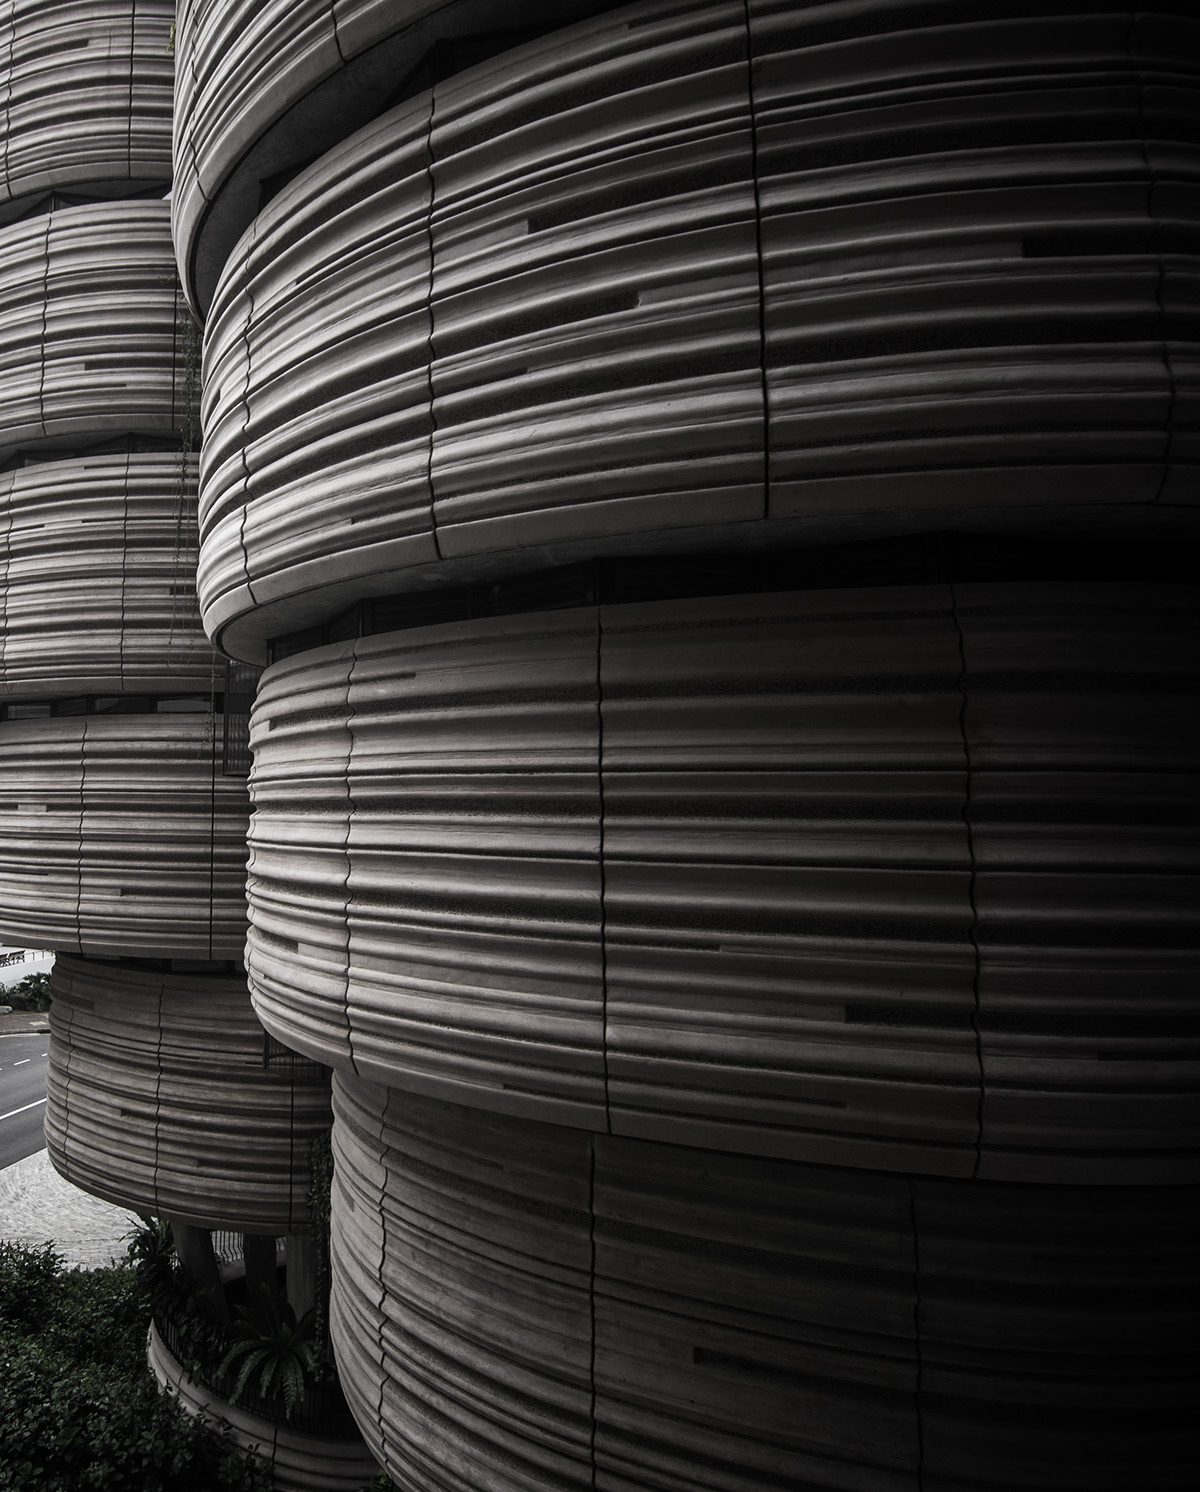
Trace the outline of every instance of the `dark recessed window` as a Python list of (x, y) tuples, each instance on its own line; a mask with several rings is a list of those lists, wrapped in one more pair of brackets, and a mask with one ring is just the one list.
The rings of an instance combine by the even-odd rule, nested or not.
[(155, 704), (155, 712), (160, 713), (207, 713), (212, 707), (212, 702), (209, 697), (200, 695), (182, 696), (159, 697)]
[(92, 712), (99, 714), (139, 714), (151, 712), (154, 706), (153, 698), (147, 696), (118, 695), (114, 696), (95, 696), (92, 701)]

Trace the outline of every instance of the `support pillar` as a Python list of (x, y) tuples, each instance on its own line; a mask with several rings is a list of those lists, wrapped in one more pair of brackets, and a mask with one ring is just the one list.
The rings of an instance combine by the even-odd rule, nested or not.
[(222, 1324), (230, 1324), (230, 1314), (221, 1284), (210, 1230), (171, 1219), (173, 1236), (177, 1253), (185, 1272), (199, 1295), (205, 1300), (216, 1320)]
[(287, 1299), (298, 1321), (316, 1306), (318, 1257), (317, 1240), (313, 1234), (289, 1234), (287, 1240), (287, 1258), (286, 1277)]
[(274, 1236), (247, 1233), (242, 1236), (245, 1265), (246, 1304), (251, 1309), (262, 1302), (264, 1289), (270, 1298), (275, 1296), (277, 1286), (276, 1263), (276, 1245)]

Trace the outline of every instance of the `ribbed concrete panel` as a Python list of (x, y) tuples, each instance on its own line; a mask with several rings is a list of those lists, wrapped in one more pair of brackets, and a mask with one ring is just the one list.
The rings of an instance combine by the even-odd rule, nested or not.
[(449, 558), (622, 534), (759, 521), (765, 512), (761, 340), (752, 137), (744, 6), (721, 0), (680, 10), (664, 3), (624, 10), (571, 29), (448, 80), (433, 92), (433, 478), (438, 552)]
[(244, 781), (219, 774), (220, 737), (208, 716), (164, 714), (43, 719), (0, 723), (0, 779), (5, 800), (0, 840), (0, 931), (11, 944), (109, 956), (187, 956), (203, 958), (241, 958), (245, 925), (244, 866), (248, 804)]
[(347, 1399), (370, 1449), (400, 1482), (423, 1489), (586, 1487), (590, 1424), (590, 1342), (589, 1135), (579, 1130), (481, 1113), (365, 1083), (335, 1076), (332, 1334)]
[(350, 647), (320, 649), (264, 675), (253, 716), (254, 813), (249, 886), (255, 923), (247, 964), (261, 1017), (284, 1041), (333, 1065), (449, 1097), (590, 1126), (604, 1123), (596, 622), (595, 611), (568, 612), (391, 634)]
[[(253, 231), (246, 277), (230, 283), (213, 309), (206, 360), (204, 486), (200, 521), (207, 540), (199, 584), (217, 607), (211, 626), (255, 604), (321, 587), (373, 565), (388, 570), (436, 560), (430, 496), (429, 289), (427, 110), (412, 109), (325, 160), (318, 180), (289, 197), (286, 217), (268, 211)], [(387, 223), (386, 231), (367, 243), (362, 229)], [(331, 215), (331, 190), (346, 209)]]
[(860, 1489), (1061, 1487), (1098, 1492), (1184, 1487), (1196, 1466), (1187, 1410), (1195, 1321), (1180, 1297), (1189, 1275), (1187, 1235), (1195, 1226), (1196, 1188), (1103, 1191), (903, 1178), (580, 1133), (380, 1088), (335, 1076), (334, 1337), (354, 1410), (370, 1447), (405, 1486), (450, 1492), (581, 1487), (624, 1492), (700, 1486), (732, 1492), (798, 1487)]
[(236, 655), (263, 662), (265, 640), (328, 617), (357, 597), (546, 566), (593, 553), (961, 527), (1086, 533), (1195, 531), (1198, 286), (1194, 245), (1200, 202), (1200, 163), (1188, 122), (1200, 97), (1195, 28), (1176, 16), (1136, 26), (1136, 57), (1123, 49), (1130, 15), (919, 24), (899, 4), (809, 9), (761, 7), (748, 34), (741, 4), (677, 8), (662, 0), (580, 23), (451, 76), (333, 148), (276, 195), (233, 249), (213, 304), (206, 356), (206, 429), (214, 437), (202, 463), (200, 587), (207, 631)]
[(530, 30), (549, 30), (604, 8), (603, 0), (524, 0), (516, 8), (507, 0), (240, 0), (185, 0), (179, 5), (176, 50), (174, 230), (184, 284), (192, 304), (206, 311), (227, 253), (260, 207), (260, 182), (271, 187), (380, 112), (402, 87), (429, 66), (434, 47), (437, 68), (460, 67), (525, 39)]
[(0, 458), (18, 447), (125, 432), (164, 433), (179, 428), (184, 371), (176, 346), (176, 294), (166, 203), (138, 201), (67, 208), (0, 230)]
[(121, 181), (166, 182), (171, 176), (170, 148), (173, 66), (167, 48), (173, 9), (170, 0), (5, 0), (0, 15), (0, 209), (5, 203), (57, 187), (112, 185)]
[(970, 1174), (977, 1134), (978, 1066), (973, 1031), (969, 846), (963, 819), (966, 778), (959, 720), (961, 663), (949, 587), (908, 587), (604, 607), (602, 656), (607, 1074), (612, 1128), (620, 1132), (731, 1149), (898, 1169)]
[[(0, 695), (15, 696), (198, 690), (208, 695), (213, 679), (213, 653), (201, 631), (192, 586), (196, 548), (181, 515), (179, 492), (185, 472), (178, 456), (132, 453), (43, 462), (0, 475)], [(185, 468), (189, 481), (195, 477), (194, 459)]]
[(625, 1133), (834, 1162), (1025, 1179), (1154, 1183), (1195, 1177), (1200, 1137), (1200, 1030), (1187, 992), (1200, 952), (1200, 846), (1195, 833), (1197, 592), (1166, 586), (956, 584), (943, 590), (813, 595), (781, 627), (779, 598), (605, 609), (603, 622), (606, 1065), (612, 1128)]
[(778, 518), (895, 512), (914, 528), (933, 514), (984, 517), (996, 506), (1025, 527), (1062, 528), (1075, 515), (1094, 530), (1131, 505), (1194, 505), (1199, 449), (1192, 410), (1200, 391), (1196, 233), (1200, 172), (1194, 126), (1200, 77), (1200, 27), (1173, 4), (1148, 12), (1066, 6), (936, 6), (919, 13), (898, 2), (801, 7), (779, 0), (751, 0), (771, 457), (771, 514)]
[[(347, 775), (351, 739), (346, 725), (348, 672), (340, 649), (329, 659), (309, 654), (304, 669), (284, 666), (259, 681), (257, 726), (252, 717), (251, 740), (257, 747), (258, 832), (250, 844), (247, 884), (262, 912), (254, 953), (256, 975), (253, 984), (260, 1014), (270, 1011), (271, 1027), (293, 1049), (326, 1051), (326, 1066), (350, 1064), (349, 1027), (345, 1016), (349, 943), (345, 919), (348, 868), (346, 846), (351, 809)], [(296, 821), (295, 808), (304, 803), (315, 809)]]
[(923, 1173), (1146, 1184), (1195, 1179), (1200, 1100), (1195, 1023), (1185, 971), (1197, 966), (1194, 708), (1195, 592), (1189, 588), (1032, 583), (812, 592), (654, 603), (479, 620), (328, 645), (268, 670), (255, 709), (249, 972), (260, 1016), (286, 1042), (345, 1072), (484, 1108), (715, 1149)]
[[(1195, 974), (1200, 943), (1200, 846), (1198, 840), (1200, 697), (1196, 688), (1197, 590), (1166, 585), (1018, 587), (958, 585), (957, 614), (966, 658), (964, 728), (971, 769), (969, 819), (972, 833), (981, 1057), (984, 1075), (982, 1176), (1008, 1178), (1166, 1181), (1180, 1174), (1167, 1157), (1195, 1156), (1200, 1135), (1200, 1028), (1195, 1005)], [(1043, 1153), (1037, 1135), (1054, 1137)]]
[(308, 1228), (309, 1141), (330, 1124), (328, 1088), (321, 1080), (303, 1082), (263, 1065), (264, 1033), (253, 1012), (244, 978), (156, 972), (59, 956), (54, 967), (46, 1125), (47, 1141), (56, 1170), (82, 1189), (131, 1209), (211, 1227), (270, 1234), (301, 1232)]

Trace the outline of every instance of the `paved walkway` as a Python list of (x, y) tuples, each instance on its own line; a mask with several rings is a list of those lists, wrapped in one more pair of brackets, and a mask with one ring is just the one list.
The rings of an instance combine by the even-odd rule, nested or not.
[(49, 1013), (40, 1011), (13, 1011), (7, 1014), (0, 1015), (0, 1036), (9, 1035), (25, 1035), (35, 1033), (49, 1033)]
[(0, 1239), (35, 1244), (50, 1240), (69, 1265), (96, 1268), (124, 1258), (126, 1246), (122, 1236), (139, 1221), (132, 1213), (92, 1197), (59, 1177), (51, 1165), (45, 1149), (0, 1171)]

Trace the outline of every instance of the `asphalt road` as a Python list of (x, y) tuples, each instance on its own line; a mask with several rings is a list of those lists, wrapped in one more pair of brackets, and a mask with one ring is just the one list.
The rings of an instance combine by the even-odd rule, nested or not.
[(44, 1148), (43, 1123), (45, 1108), (45, 1080), (48, 1033), (29, 1035), (9, 1035), (0, 1037), (0, 1170)]

